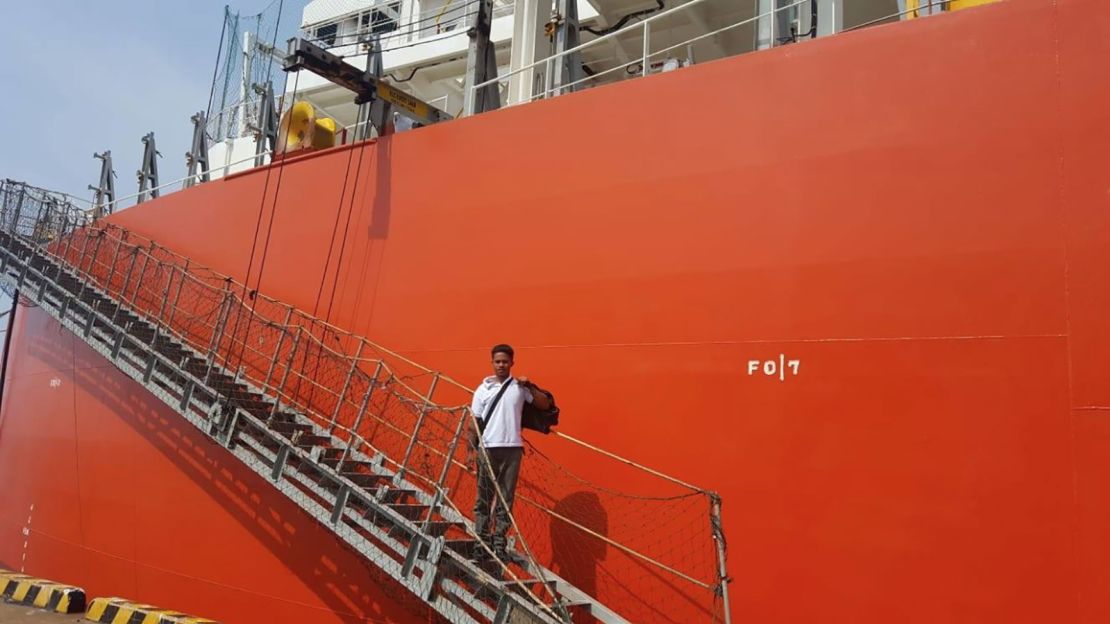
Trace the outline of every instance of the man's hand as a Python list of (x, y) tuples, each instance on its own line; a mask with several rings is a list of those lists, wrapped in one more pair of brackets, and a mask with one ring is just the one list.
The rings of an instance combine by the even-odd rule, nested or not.
[(551, 401), (548, 395), (542, 389), (532, 382), (526, 377), (520, 377), (516, 380), (521, 386), (531, 389), (533, 400), (533, 405), (540, 410), (548, 410), (551, 406)]
[(533, 384), (531, 388), (533, 399), (532, 405), (542, 411), (549, 410), (552, 406), (552, 401), (549, 394), (538, 386)]

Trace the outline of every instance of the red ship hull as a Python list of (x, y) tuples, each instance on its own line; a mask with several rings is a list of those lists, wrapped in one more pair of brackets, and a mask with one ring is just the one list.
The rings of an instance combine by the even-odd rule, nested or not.
[[(557, 391), (568, 432), (723, 495), (734, 619), (761, 622), (1104, 622), (1110, 618), (1110, 330), (1110, 79), (1110, 16), (1093, 0), (1009, 0), (995, 5), (754, 54), (304, 157), (170, 195), (112, 217), (115, 222), (228, 275), (459, 379), (476, 381), (486, 372), (489, 344), (508, 340), (518, 347), (518, 369)], [(43, 576), (233, 622), (406, 622), (427, 619), (279, 494), (35, 309), (19, 310), (0, 421), (0, 562)], [(572, 453), (557, 457), (588, 478), (604, 478)]]

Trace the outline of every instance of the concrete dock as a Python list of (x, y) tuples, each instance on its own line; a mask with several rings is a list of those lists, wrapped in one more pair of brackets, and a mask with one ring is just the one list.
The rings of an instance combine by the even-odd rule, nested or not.
[(26, 606), (0, 602), (0, 624), (59, 624), (79, 622), (85, 622), (82, 614), (62, 615)]

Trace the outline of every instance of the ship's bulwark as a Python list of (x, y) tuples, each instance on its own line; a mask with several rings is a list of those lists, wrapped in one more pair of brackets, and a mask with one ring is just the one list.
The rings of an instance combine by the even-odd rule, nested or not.
[[(735, 618), (759, 622), (1103, 622), (1110, 618), (1110, 388), (1103, 379), (1110, 363), (1110, 162), (1110, 87), (1102, 65), (1110, 52), (1110, 17), (1095, 0), (1012, 0), (995, 5), (761, 53), (414, 132), (367, 147), (343, 149), (170, 195), (113, 217), (120, 224), (239, 279), (262, 272), (260, 289), (465, 380), (483, 375), (490, 343), (507, 340), (518, 346), (518, 370), (557, 390), (567, 431), (723, 494)], [(45, 576), (235, 622), (410, 620), (414, 617), (371, 581), (370, 571), (272, 492), (33, 309), (19, 318), (0, 431), (0, 561)], [(606, 480), (577, 457), (558, 457), (589, 479)]]

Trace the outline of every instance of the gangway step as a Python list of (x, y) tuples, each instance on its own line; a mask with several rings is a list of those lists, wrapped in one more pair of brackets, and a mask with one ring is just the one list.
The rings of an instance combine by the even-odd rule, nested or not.
[(430, 505), (416, 504), (394, 503), (388, 503), (387, 506), (409, 520), (420, 520), (430, 508)]
[(287, 437), (291, 437), (295, 434), (303, 432), (309, 432), (313, 430), (312, 426), (305, 423), (276, 421), (269, 424), (270, 429)]
[(377, 494), (378, 498), (384, 502), (389, 503), (399, 503), (412, 502), (418, 500), (418, 491), (414, 489), (400, 488), (383, 488)]
[(296, 437), (295, 443), (298, 447), (305, 448), (310, 448), (327, 445), (331, 444), (331, 436), (308, 434), (304, 434)]
[(450, 539), (445, 541), (445, 548), (446, 548), (458, 553), (463, 556), (469, 558), (473, 557), (477, 544), (476, 540), (469, 538), (464, 539)]
[(370, 486), (389, 482), (392, 478), (386, 475), (349, 471), (345, 471), (340, 474), (357, 485), (364, 486)]

